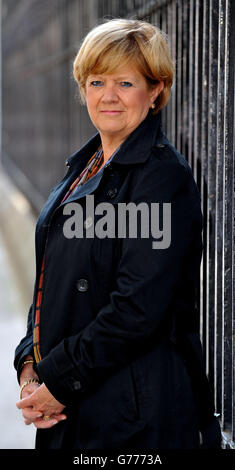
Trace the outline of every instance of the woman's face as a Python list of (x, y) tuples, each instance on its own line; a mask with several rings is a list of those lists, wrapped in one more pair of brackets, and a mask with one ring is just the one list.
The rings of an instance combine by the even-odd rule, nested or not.
[(117, 69), (115, 73), (111, 74), (92, 74), (88, 76), (85, 87), (86, 103), (91, 120), (102, 136), (119, 138), (121, 143), (145, 118), (151, 106), (156, 98), (163, 88), (164, 85), (162, 81), (153, 89), (148, 87), (146, 80), (138, 70), (135, 64), (132, 63)]

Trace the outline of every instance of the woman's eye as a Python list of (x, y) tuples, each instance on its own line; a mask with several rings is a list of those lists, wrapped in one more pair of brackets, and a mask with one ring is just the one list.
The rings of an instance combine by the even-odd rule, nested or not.
[(132, 84), (130, 82), (124, 81), (122, 82), (121, 83), (122, 86), (127, 88), (132, 86)]
[(98, 80), (94, 81), (91, 81), (90, 85), (91, 84), (92, 86), (99, 87), (97, 86), (102, 86), (102, 82)]

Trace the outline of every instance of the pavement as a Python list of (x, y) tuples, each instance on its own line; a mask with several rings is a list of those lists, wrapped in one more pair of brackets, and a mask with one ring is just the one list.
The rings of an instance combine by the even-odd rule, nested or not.
[(13, 363), (15, 348), (25, 333), (26, 327), (27, 314), (32, 297), (34, 273), (34, 240), (35, 218), (26, 199), (14, 186), (5, 173), (0, 168), (0, 196), (1, 200), (0, 213), (0, 365), (1, 375), (0, 398), (0, 449), (33, 449), (35, 440), (35, 429), (33, 425), (25, 426), (21, 412), (16, 407), (16, 403), (19, 399), (19, 388)]

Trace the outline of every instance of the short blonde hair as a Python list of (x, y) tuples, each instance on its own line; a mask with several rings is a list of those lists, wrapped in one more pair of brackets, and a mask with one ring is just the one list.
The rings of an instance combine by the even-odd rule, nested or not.
[(154, 87), (160, 81), (164, 81), (164, 88), (155, 101), (155, 109), (151, 112), (156, 113), (166, 105), (170, 97), (170, 90), (173, 83), (174, 73), (174, 65), (172, 60), (167, 42), (167, 37), (160, 29), (150, 23), (138, 20), (124, 19), (112, 19), (97, 26), (90, 31), (84, 39), (74, 61), (73, 68), (74, 77), (78, 84), (82, 102), (85, 103), (85, 87), (88, 76), (92, 73), (103, 74), (113, 73), (119, 67), (134, 61), (150, 87)]

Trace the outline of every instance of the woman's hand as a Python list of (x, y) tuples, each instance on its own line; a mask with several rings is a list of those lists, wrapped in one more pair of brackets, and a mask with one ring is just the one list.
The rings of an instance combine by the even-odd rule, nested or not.
[[(18, 409), (22, 409), (22, 412), (25, 419), (25, 424), (30, 424), (33, 422), (36, 428), (45, 429), (53, 426), (62, 420), (66, 419), (66, 415), (61, 412), (66, 407), (56, 400), (47, 388), (45, 384), (39, 385), (31, 384), (26, 386), (23, 392), (23, 397), (16, 405)], [(32, 385), (34, 386), (34, 390), (32, 392)]]
[[(35, 411), (31, 408), (33, 407), (26, 407), (22, 409), (22, 414), (25, 420), (25, 424), (30, 424), (38, 418), (43, 416), (43, 414), (41, 412)], [(26, 385), (22, 393), (22, 398), (26, 398), (30, 396), (40, 385), (35, 383), (31, 383), (31, 384)]]
[[(30, 383), (24, 387), (22, 394), (22, 399), (15, 405), (20, 409), (22, 409), (22, 414), (25, 420), (25, 424), (30, 425), (32, 422), (36, 428), (49, 428), (56, 424), (60, 421), (66, 419), (66, 414), (61, 413), (65, 407), (65, 406), (58, 402), (48, 390), (45, 384)], [(28, 363), (23, 368), (20, 377), (20, 385), (32, 378), (39, 379), (33, 368), (32, 364)], [(25, 359), (29, 359), (32, 357), (28, 357)]]

